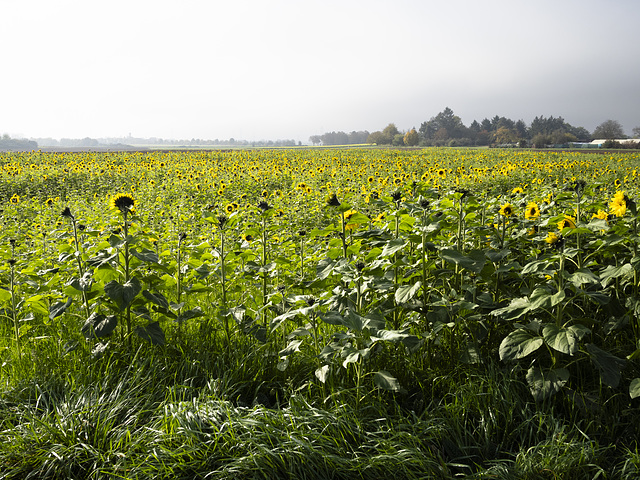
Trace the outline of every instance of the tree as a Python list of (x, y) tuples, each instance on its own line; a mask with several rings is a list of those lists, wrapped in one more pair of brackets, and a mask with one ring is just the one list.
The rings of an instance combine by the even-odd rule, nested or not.
[(403, 140), (405, 145), (410, 146), (414, 146), (418, 145), (419, 141), (419, 136), (415, 128), (413, 128), (407, 132), (404, 136)]
[(371, 133), (368, 137), (366, 143), (377, 144), (377, 145), (390, 144), (392, 140), (392, 139), (388, 138), (384, 133), (380, 131), (378, 131)]
[(516, 143), (519, 138), (517, 134), (514, 129), (511, 129), (505, 126), (501, 126), (496, 130), (495, 135), (495, 139), (496, 143), (501, 144), (505, 144)]
[(622, 125), (617, 121), (609, 119), (597, 126), (592, 135), (595, 139), (619, 139), (626, 138)]
[(640, 126), (636, 127), (634, 127), (632, 131), (634, 139), (635, 138), (640, 138)]
[(445, 109), (427, 122), (423, 122), (418, 130), (426, 140), (435, 140), (441, 142), (450, 138), (460, 138), (468, 135), (466, 128), (459, 117), (455, 115), (453, 111), (448, 106)]
[(394, 136), (400, 134), (400, 133), (395, 124), (391, 123), (381, 132), (385, 135), (393, 139)]

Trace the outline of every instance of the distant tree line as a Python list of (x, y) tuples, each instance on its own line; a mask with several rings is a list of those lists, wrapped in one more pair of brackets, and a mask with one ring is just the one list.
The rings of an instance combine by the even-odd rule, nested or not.
[(353, 131), (350, 133), (340, 132), (331, 132), (320, 135), (314, 135), (309, 138), (312, 144), (316, 145), (320, 144), (327, 145), (351, 145), (369, 143), (368, 139), (371, 134), (367, 131)]
[(232, 138), (225, 140), (207, 140), (198, 138), (186, 139), (165, 139), (154, 137), (149, 138), (133, 137), (127, 137), (99, 138), (98, 139), (86, 137), (81, 139), (76, 139), (62, 138), (58, 140), (51, 138), (42, 138), (36, 139), (41, 146), (60, 147), (81, 147), (85, 148), (96, 147), (141, 145), (162, 146), (243, 146), (268, 147), (283, 147), (301, 145), (301, 142), (292, 139), (278, 140), (264, 140), (256, 141), (240, 140)]
[(31, 150), (39, 148), (37, 142), (31, 140), (21, 139), (15, 139), (11, 138), (8, 134), (4, 134), (0, 139), (0, 150)]
[[(583, 127), (572, 126), (561, 117), (536, 116), (529, 126), (522, 120), (514, 120), (496, 115), (490, 119), (486, 118), (479, 122), (475, 120), (466, 127), (458, 116), (448, 107), (427, 121), (423, 122), (417, 130), (413, 128), (403, 133), (392, 123), (380, 131), (370, 133), (364, 142), (361, 135), (368, 132), (353, 132), (349, 134), (342, 132), (332, 132), (322, 135), (311, 136), (310, 140), (313, 144), (338, 145), (354, 143), (374, 143), (379, 145), (410, 146), (418, 145), (423, 146), (518, 146), (522, 147), (529, 146), (540, 148), (551, 145), (567, 144), (571, 142), (588, 142), (594, 139), (627, 139), (621, 124), (614, 120), (606, 120), (592, 132)], [(634, 136), (640, 137), (640, 126), (633, 129)], [(358, 141), (349, 141), (358, 133)], [(624, 148), (633, 148), (633, 144), (626, 144)]]

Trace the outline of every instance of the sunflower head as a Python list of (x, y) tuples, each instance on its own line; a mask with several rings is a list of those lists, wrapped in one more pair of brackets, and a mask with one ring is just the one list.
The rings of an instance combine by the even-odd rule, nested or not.
[(559, 250), (563, 248), (564, 242), (562, 235), (558, 235), (553, 232), (549, 232), (546, 238), (545, 237), (545, 242), (551, 246)]
[(340, 201), (338, 199), (336, 194), (334, 193), (328, 197), (326, 201), (327, 205), (333, 207), (337, 207), (341, 205)]
[[(625, 215), (630, 200), (623, 191), (617, 191), (609, 203), (609, 209), (611, 213), (617, 217), (621, 217)], [(633, 206), (635, 207), (635, 203)]]
[(110, 199), (110, 208), (113, 210), (118, 209), (122, 213), (133, 211), (135, 205), (135, 201), (131, 195), (125, 194), (118, 194)]
[(561, 220), (561, 221), (557, 223), (558, 229), (561, 231), (565, 229), (566, 228), (570, 228), (572, 229), (577, 227), (573, 218), (565, 214), (565, 218)]
[(65, 208), (61, 213), (60, 215), (63, 217), (73, 219), (75, 218), (71, 212), (69, 207), (65, 207)]
[(260, 200), (257, 205), (259, 209), (265, 212), (270, 209), (272, 208), (267, 201), (263, 200)]
[(511, 193), (515, 195), (516, 194), (523, 194), (524, 192), (523, 188), (518, 186), (512, 189)]
[(531, 202), (527, 204), (525, 212), (525, 218), (528, 219), (535, 219), (539, 217), (540, 215), (540, 210), (537, 204), (533, 202)]
[(506, 203), (501, 206), (501, 207), (498, 213), (503, 216), (505, 217), (509, 217), (515, 214), (514, 209), (514, 208), (510, 203)]
[(599, 209), (598, 212), (593, 214), (591, 218), (596, 219), (607, 220), (608, 216), (607, 212), (601, 209)]

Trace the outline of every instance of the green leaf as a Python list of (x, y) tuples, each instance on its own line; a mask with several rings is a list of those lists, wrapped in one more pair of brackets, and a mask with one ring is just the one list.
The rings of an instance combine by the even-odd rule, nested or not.
[(124, 284), (121, 284), (114, 280), (105, 285), (104, 288), (105, 293), (115, 302), (121, 311), (126, 309), (141, 290), (141, 285), (137, 277), (134, 277)]
[(543, 328), (542, 335), (546, 343), (552, 348), (558, 351), (566, 354), (573, 355), (578, 350), (579, 332), (571, 327), (567, 328), (558, 326), (554, 324), (548, 324)]
[(285, 348), (278, 353), (279, 356), (287, 356), (298, 351), (300, 346), (303, 342), (303, 340), (292, 340)]
[(3, 288), (0, 288), (0, 303), (5, 303), (10, 301), (11, 299), (11, 291), (7, 289)]
[(511, 251), (507, 249), (503, 249), (505, 250), (493, 251), (495, 250), (490, 250), (485, 252), (485, 255), (491, 262), (496, 263), (500, 262), (502, 260), (506, 257), (511, 253)]
[(88, 339), (105, 337), (111, 334), (116, 327), (118, 322), (116, 315), (107, 316), (93, 312), (81, 328), (81, 333)]
[(328, 365), (323, 365), (323, 366), (319, 368), (315, 371), (315, 375), (321, 383), (325, 383), (327, 379), (330, 372), (330, 366)]
[(181, 322), (187, 320), (204, 316), (204, 314), (201, 308), (202, 307), (195, 307), (193, 308), (182, 312), (178, 315), (177, 322)]
[(384, 247), (381, 254), (381, 257), (387, 257), (392, 255), (402, 250), (406, 246), (407, 242), (403, 239), (399, 238), (400, 239), (393, 239), (388, 242)]
[(31, 309), (35, 313), (46, 316), (49, 315), (49, 307), (47, 304), (46, 298), (42, 295), (35, 295), (25, 300), (25, 306)]
[(602, 282), (603, 286), (605, 286), (613, 279), (627, 276), (628, 277), (632, 276), (633, 271), (633, 267), (628, 263), (618, 266), (608, 265), (600, 274), (600, 279)]
[(600, 283), (600, 279), (589, 269), (584, 268), (575, 272), (568, 276), (568, 280), (577, 287), (586, 284), (592, 284), (596, 285)]
[(401, 388), (398, 380), (394, 377), (387, 371), (382, 370), (374, 373), (374, 383), (376, 386), (385, 390), (394, 391), (399, 391)]
[(621, 372), (627, 361), (601, 349), (593, 344), (587, 344), (586, 349), (593, 364), (599, 371), (602, 383), (610, 387), (615, 388), (618, 386), (621, 376)]
[(153, 345), (165, 345), (165, 336), (164, 332), (157, 321), (151, 323), (146, 326), (137, 326), (135, 330), (136, 334)]
[(477, 250), (470, 251), (468, 255), (464, 255), (459, 251), (451, 249), (443, 249), (440, 253), (441, 258), (448, 262), (459, 266), (477, 274), (481, 272), (486, 262), (486, 258), (484, 252)]
[(640, 378), (636, 378), (631, 381), (631, 383), (629, 387), (629, 393), (631, 398), (637, 398), (640, 394)]
[(159, 263), (159, 258), (157, 253), (149, 249), (144, 249), (139, 252), (135, 249), (131, 248), (130, 252), (134, 257), (144, 262)]
[(88, 271), (83, 274), (82, 278), (75, 278), (71, 280), (68, 284), (77, 290), (82, 292), (86, 292), (90, 291), (93, 283), (93, 277), (92, 272)]
[(143, 290), (142, 294), (146, 299), (155, 304), (166, 309), (170, 308), (167, 300), (162, 293), (157, 292), (153, 293), (147, 290)]
[(535, 351), (543, 345), (543, 338), (539, 336), (535, 336), (528, 330), (521, 328), (512, 332), (502, 340), (499, 349), (500, 360), (505, 361), (516, 360), (524, 357)]
[(526, 376), (527, 381), (534, 399), (538, 402), (544, 401), (559, 392), (569, 379), (569, 374), (568, 370), (561, 368), (550, 370), (543, 370), (541, 367), (535, 366), (529, 369)]
[(397, 303), (406, 303), (413, 299), (417, 292), (419, 291), (422, 283), (419, 281), (412, 285), (403, 285), (399, 286), (395, 293), (395, 299)]
[(531, 311), (535, 310), (539, 308), (549, 308), (554, 306), (560, 303), (564, 300), (566, 296), (563, 289), (559, 291), (554, 294), (552, 294), (545, 288), (540, 287), (535, 289), (529, 297), (530, 305), (528, 310)]
[(66, 302), (57, 302), (50, 307), (49, 312), (49, 319), (52, 320), (57, 317), (65, 313), (67, 309), (72, 303), (72, 299), (68, 298)]

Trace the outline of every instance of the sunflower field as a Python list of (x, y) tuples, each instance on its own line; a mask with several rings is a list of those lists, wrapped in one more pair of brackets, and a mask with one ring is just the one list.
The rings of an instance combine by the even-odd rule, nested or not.
[(638, 221), (640, 154), (549, 152), (489, 149), (441, 149), (403, 150), (357, 148), (84, 153), (0, 153), (0, 193), (3, 227), (0, 246), (0, 478), (379, 478), (384, 475), (414, 478), (635, 478), (640, 474), (640, 412), (640, 241)]

